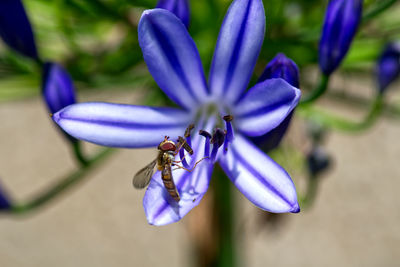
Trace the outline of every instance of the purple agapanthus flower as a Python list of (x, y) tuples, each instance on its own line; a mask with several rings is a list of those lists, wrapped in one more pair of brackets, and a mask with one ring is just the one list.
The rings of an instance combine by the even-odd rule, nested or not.
[[(231, 130), (230, 142), (227, 149), (219, 149), (215, 158), (237, 188), (253, 203), (259, 208), (273, 212), (300, 212), (295, 187), (288, 173), (249, 141), (246, 136), (261, 136), (279, 125), (298, 103), (301, 91), (281, 79), (272, 79), (264, 81), (245, 91), (251, 77), (264, 38), (265, 26), (264, 8), (261, 0), (235, 0), (231, 5), (224, 20), (217, 43), (207, 84), (197, 48), (182, 22), (169, 11), (161, 9), (148, 10), (143, 13), (138, 28), (139, 41), (148, 69), (161, 89), (180, 107), (176, 108), (164, 108), (105, 103), (85, 103), (72, 105), (54, 114), (53, 118), (65, 131), (77, 138), (102, 145), (128, 148), (157, 146), (166, 134), (174, 140), (183, 133), (190, 122), (195, 124), (195, 132), (202, 130), (211, 131), (216, 128), (224, 128), (223, 115), (233, 115), (234, 120), (230, 122)], [(208, 188), (215, 161), (209, 160), (202, 161), (192, 173), (181, 169), (173, 171), (173, 177), (181, 197), (178, 203), (170, 199), (162, 182), (159, 171), (154, 174), (143, 200), (143, 204), (148, 222), (154, 225), (164, 225), (178, 221), (199, 203)], [(204, 156), (204, 149), (209, 139), (194, 133), (191, 142), (195, 154), (187, 160), (190, 166)]]
[(189, 26), (190, 18), (190, 13), (189, 4), (188, 0), (159, 0), (156, 7), (158, 8), (162, 8), (168, 10), (177, 16), (185, 25), (187, 27)]

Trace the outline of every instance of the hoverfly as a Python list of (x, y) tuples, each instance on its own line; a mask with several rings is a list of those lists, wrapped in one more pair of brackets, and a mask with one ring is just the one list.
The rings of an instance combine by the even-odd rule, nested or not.
[(138, 189), (145, 188), (149, 183), (154, 172), (155, 166), (161, 173), (161, 177), (165, 187), (170, 195), (176, 202), (180, 201), (179, 193), (175, 185), (172, 175), (172, 166), (176, 166), (179, 168), (184, 169), (188, 171), (192, 171), (197, 164), (203, 159), (197, 161), (192, 170), (189, 170), (176, 164), (181, 162), (179, 161), (175, 161), (175, 156), (179, 153), (180, 149), (184, 149), (191, 155), (193, 155), (193, 151), (189, 144), (187, 143), (185, 138), (189, 138), (191, 130), (195, 127), (192, 123), (185, 131), (184, 138), (179, 136), (177, 144), (170, 140), (168, 136), (165, 136), (164, 140), (158, 145), (158, 154), (157, 158), (140, 170), (134, 175), (133, 182), (133, 186)]

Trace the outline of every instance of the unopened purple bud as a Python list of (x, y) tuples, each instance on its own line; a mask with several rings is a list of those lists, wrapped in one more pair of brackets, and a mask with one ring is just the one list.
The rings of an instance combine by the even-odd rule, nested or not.
[(264, 81), (268, 79), (277, 78), (281, 78), (293, 86), (299, 89), (299, 71), (298, 67), (294, 61), (287, 57), (282, 53), (278, 53), (267, 65), (258, 82)]
[(188, 0), (159, 0), (156, 7), (159, 8), (165, 9), (171, 12), (179, 18), (188, 29), (190, 18), (190, 10)]
[(315, 177), (319, 175), (330, 167), (331, 163), (331, 158), (323, 148), (318, 146), (319, 147), (314, 147), (307, 156), (307, 159), (308, 169), (311, 175)]
[(69, 105), (76, 103), (75, 92), (72, 80), (69, 75), (64, 68), (59, 65), (55, 63), (46, 63), (43, 68), (42, 94), (50, 112), (55, 113), (61, 109)]
[(399, 76), (400, 72), (400, 43), (390, 43), (387, 44), (378, 61), (377, 65), (377, 69), (378, 89), (382, 94), (395, 79)]
[(11, 206), (10, 201), (5, 191), (2, 188), (0, 183), (0, 210), (6, 210), (10, 209)]
[(21, 0), (0, 0), (0, 35), (4, 42), (13, 49), (26, 56), (30, 57), (34, 59), (38, 59), (38, 54), (33, 34), (32, 28), (22, 3)]
[(330, 75), (337, 68), (348, 51), (361, 19), (363, 0), (331, 0), (329, 3), (326, 11), (324, 24), (321, 38), (319, 46), (319, 62), (322, 72), (326, 75)]

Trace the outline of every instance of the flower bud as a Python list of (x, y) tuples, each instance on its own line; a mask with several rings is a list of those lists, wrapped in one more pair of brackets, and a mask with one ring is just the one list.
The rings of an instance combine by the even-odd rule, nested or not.
[(69, 75), (63, 67), (55, 63), (46, 63), (43, 68), (43, 73), (42, 94), (50, 112), (55, 113), (61, 109), (69, 105), (76, 103), (75, 95), (75, 91), (72, 80)]
[(307, 162), (309, 173), (314, 177), (318, 176), (319, 175), (330, 167), (331, 163), (331, 159), (330, 157), (322, 147), (318, 146), (313, 148), (307, 156)]
[(337, 68), (348, 51), (361, 19), (362, 11), (362, 0), (331, 0), (329, 3), (326, 11), (322, 34), (319, 46), (319, 64), (322, 71), (325, 75), (330, 75)]
[(165, 9), (171, 12), (179, 18), (188, 29), (188, 25), (189, 27), (190, 13), (189, 4), (187, 0), (159, 0), (156, 7), (159, 8)]
[(3, 189), (1, 187), (1, 183), (0, 186), (0, 210), (8, 210), (11, 206), (9, 199), (7, 195)]
[(38, 55), (34, 38), (31, 26), (21, 0), (2, 0), (0, 3), (0, 35), (4, 42), (13, 49), (26, 56), (30, 57), (34, 59), (38, 59)]
[(281, 78), (293, 86), (299, 89), (299, 70), (295, 62), (286, 56), (282, 53), (278, 53), (267, 65), (258, 82), (261, 82), (268, 79), (275, 78)]
[(400, 43), (390, 43), (387, 44), (378, 61), (376, 69), (377, 72), (378, 88), (382, 94), (392, 82), (399, 76), (400, 72)]
[[(298, 67), (294, 61), (287, 57), (282, 53), (278, 53), (267, 65), (258, 82), (261, 82), (268, 79), (277, 78), (281, 78), (293, 86), (299, 88), (299, 71)], [(279, 145), (283, 138), (290, 124), (293, 113), (293, 110), (285, 119), (281, 124), (274, 129), (268, 133), (262, 136), (253, 138), (252, 139), (256, 144), (261, 145), (264, 150), (269, 151), (275, 148)]]

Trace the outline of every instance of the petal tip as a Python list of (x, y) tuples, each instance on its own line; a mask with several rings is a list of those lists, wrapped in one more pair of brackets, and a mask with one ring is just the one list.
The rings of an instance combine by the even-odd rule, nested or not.
[(60, 112), (61, 111), (57, 112), (51, 115), (51, 117), (53, 120), (55, 123), (56, 121), (57, 125), (60, 119)]
[(300, 89), (295, 87), (294, 86), (295, 90), (295, 98), (296, 106), (297, 104), (300, 100), (302, 94)]
[(300, 207), (298, 203), (296, 202), (297, 203), (293, 206), (291, 211), (289, 212), (294, 213), (299, 213), (300, 211)]

